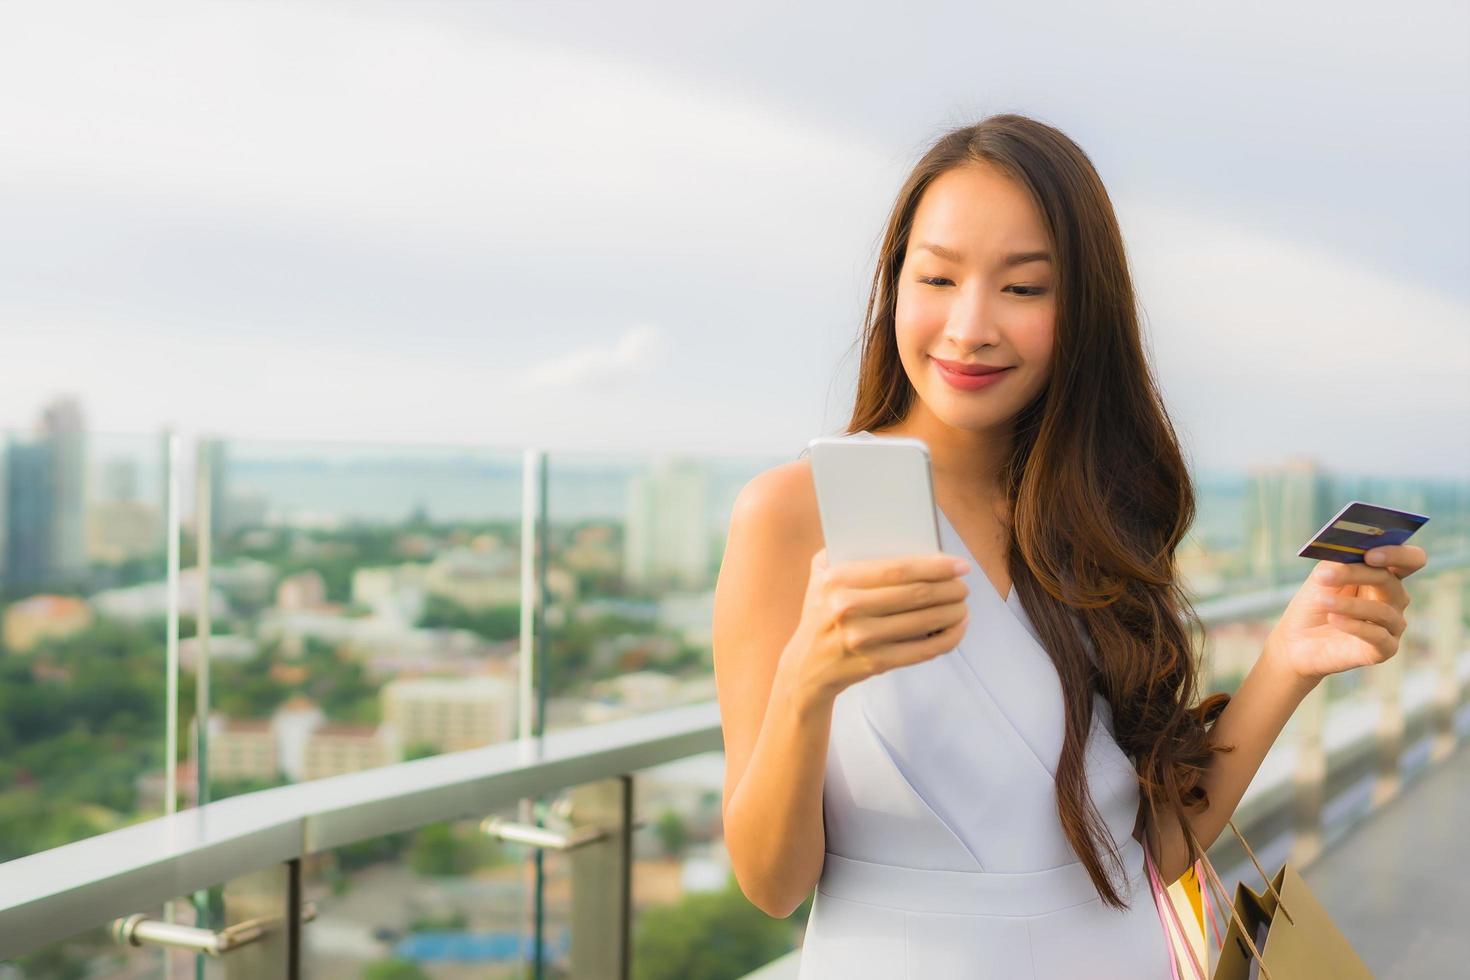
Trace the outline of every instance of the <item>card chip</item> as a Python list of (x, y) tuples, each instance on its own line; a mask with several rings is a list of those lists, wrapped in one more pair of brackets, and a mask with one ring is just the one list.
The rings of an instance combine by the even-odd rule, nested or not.
[(1335, 528), (1375, 536), (1381, 536), (1384, 532), (1384, 528), (1359, 523), (1346, 520), (1340, 520), (1331, 525)]

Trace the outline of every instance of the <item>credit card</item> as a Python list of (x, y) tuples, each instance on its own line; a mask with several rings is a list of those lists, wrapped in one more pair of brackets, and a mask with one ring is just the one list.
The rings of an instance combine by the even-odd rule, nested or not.
[(1401, 544), (1430, 519), (1426, 516), (1353, 500), (1327, 522), (1298, 553), (1300, 557), (1349, 563), (1363, 563), (1366, 551), (1379, 546)]

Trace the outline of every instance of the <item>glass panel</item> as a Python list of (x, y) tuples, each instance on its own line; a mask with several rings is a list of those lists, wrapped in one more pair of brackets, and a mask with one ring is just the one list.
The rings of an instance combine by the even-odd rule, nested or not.
[[(358, 980), (362, 978), (518, 978), (530, 958), (532, 926), (528, 913), (533, 885), (525, 848), (496, 841), (480, 831), (479, 820), (432, 824), (416, 831), (368, 841), (308, 858), (304, 863), (304, 897), (316, 906), (317, 918), (304, 929), (303, 975), (322, 980)], [(517, 819), (514, 805), (494, 814), (509, 820)]]
[[(476, 449), (229, 442), (207, 449), (205, 463), (212, 547), (211, 586), (209, 777), (211, 799), (288, 782), (306, 780), (505, 740), (515, 735), (519, 646), (521, 456)], [(182, 643), (182, 661), (191, 670), (199, 648), (197, 636)]]
[(1285, 463), (1257, 466), (1243, 479), (1229, 474), (1199, 478), (1200, 516), (1196, 523), (1207, 539), (1213, 534), (1226, 541), (1232, 514), (1239, 514), (1244, 535), (1238, 539), (1238, 562), (1220, 578), (1221, 592), (1239, 592), (1257, 586), (1299, 581), (1314, 563), (1297, 556), (1298, 549), (1348, 501), (1359, 500), (1429, 515), (1431, 519), (1414, 537), (1412, 542), (1438, 554), (1458, 553), (1470, 544), (1470, 497), (1463, 483), (1440, 480), (1393, 479), (1327, 471), (1308, 457)]
[[(129, 980), (165, 980), (163, 951), (155, 947), (121, 947), (112, 937), (109, 926), (103, 925), (10, 960), (0, 960), (0, 980), (82, 980), (86, 978), (125, 977)], [(150, 910), (138, 909), (155, 917), (162, 917), (162, 907)], [(179, 979), (193, 974), (176, 969), (172, 976)], [(180, 914), (181, 921), (188, 918)]]
[[(211, 553), (210, 715), (207, 778), (210, 799), (507, 740), (515, 735), (520, 648), (521, 454), (481, 449), (232, 441), (201, 446), (199, 492), (207, 497)], [(521, 948), (530, 901), (526, 874), (515, 856), (479, 833), (477, 823), (456, 821), (343, 848), (304, 860), (307, 895), (317, 903), (318, 917), (305, 931), (306, 974), (325, 977), (456, 975), (453, 971), (513, 969), (525, 958)], [(185, 668), (193, 669), (200, 643), (182, 643)], [(200, 528), (198, 509), (188, 526)]]
[(73, 402), (50, 405), (34, 433), (0, 433), (0, 862), (123, 826), (164, 811), (166, 614), (166, 444), (163, 437), (88, 433)]
[(734, 877), (722, 837), (721, 806), (724, 754), (714, 751), (638, 773), (635, 800), (637, 827), (634, 843), (633, 886), (634, 907), (632, 976), (638, 980), (672, 980), (693, 976), (741, 977), (790, 951), (799, 944), (811, 905), (809, 898), (787, 919), (773, 919), (747, 901)]
[[(197, 954), (185, 960), (197, 959), (207, 980), (250, 980), (254, 978), (286, 976), (289, 962), (290, 927), (287, 919), (289, 906), (290, 865), (275, 865), (230, 881), (219, 890), (218, 914), (206, 917), (213, 920), (215, 930), (238, 929), (253, 923), (261, 925), (264, 930), (259, 938), (215, 958)], [(173, 977), (194, 977), (192, 963), (186, 963), (187, 970), (174, 968)], [(297, 924), (299, 929), (309, 929), (310, 925)]]
[(548, 464), (548, 555), (545, 620), (549, 653), (546, 731), (714, 699), (710, 633), (714, 590), (732, 505), (743, 485), (760, 472), (786, 460), (780, 457), (666, 457), (650, 459), (609, 455), (577, 454), (551, 457)]

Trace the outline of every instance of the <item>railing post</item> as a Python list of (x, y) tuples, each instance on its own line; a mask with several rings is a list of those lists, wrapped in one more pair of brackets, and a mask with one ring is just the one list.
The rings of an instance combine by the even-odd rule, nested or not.
[(573, 825), (580, 826), (592, 823), (614, 830), (602, 841), (571, 851), (571, 980), (625, 979), (629, 976), (630, 953), (632, 809), (633, 776), (626, 775), (612, 780), (603, 780), (572, 789), (569, 793)]
[(1441, 573), (1430, 582), (1431, 660), (1434, 666), (1436, 681), (1433, 702), (1434, 719), (1431, 761), (1436, 764), (1452, 752), (1457, 740), (1455, 719), (1461, 700), (1460, 684), (1458, 674), (1458, 658), (1463, 640), (1463, 607), (1464, 573), (1456, 571)]
[(1376, 728), (1376, 776), (1374, 780), (1371, 806), (1375, 808), (1396, 796), (1401, 787), (1402, 756), (1404, 747), (1405, 723), (1403, 707), (1404, 657), (1397, 654), (1386, 662), (1367, 668), (1379, 706)]
[(1327, 701), (1327, 684), (1317, 684), (1298, 707), (1294, 718), (1297, 749), (1297, 763), (1293, 774), (1292, 815), (1293, 841), (1290, 860), (1298, 866), (1306, 866), (1322, 849), (1323, 806), (1326, 789), (1327, 766), (1323, 735)]
[(223, 890), (225, 927), (253, 919), (267, 919), (279, 924), (255, 941), (219, 959), (222, 979), (278, 977), (295, 980), (300, 977), (300, 934), (302, 914), (300, 860), (293, 859), (226, 882)]
[(300, 857), (287, 861), (287, 882), (285, 926), (286, 932), (286, 980), (299, 980), (302, 975), (301, 962), (303, 911), (302, 882), (302, 863)]

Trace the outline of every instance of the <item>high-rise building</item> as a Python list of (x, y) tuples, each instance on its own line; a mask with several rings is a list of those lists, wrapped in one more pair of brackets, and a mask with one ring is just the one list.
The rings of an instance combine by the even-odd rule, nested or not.
[(4, 449), (3, 480), (0, 484), (0, 512), (4, 519), (3, 552), (0, 568), (6, 587), (24, 590), (77, 578), (86, 568), (85, 506), (86, 502), (85, 440), (80, 409), (73, 400), (62, 399), (45, 408), (32, 439), (11, 439)]
[(211, 539), (217, 543), (225, 539), (232, 530), (230, 523), (231, 516), (228, 506), (228, 473), (226, 444), (219, 440), (207, 440), (199, 443), (199, 452), (207, 455), (205, 463), (209, 473), (210, 519)]
[(125, 456), (109, 458), (102, 466), (102, 484), (100, 496), (104, 502), (132, 502), (138, 499), (139, 473), (139, 464), (136, 459)]
[(162, 524), (163, 514), (139, 498), (139, 459), (118, 455), (102, 463), (99, 485), (87, 510), (87, 555), (90, 560), (111, 563), (163, 552), (166, 546)]
[(37, 431), (38, 436), (51, 447), (49, 492), (53, 501), (51, 535), (52, 574), (61, 579), (74, 579), (86, 570), (86, 444), (83, 417), (80, 406), (74, 399), (62, 398), (47, 405), (42, 412)]
[(51, 448), (44, 443), (14, 441), (7, 446), (5, 472), (6, 532), (4, 568), (7, 586), (13, 589), (33, 589), (51, 580), (53, 567), (52, 550), (53, 498), (49, 492)]
[(698, 587), (708, 584), (711, 553), (711, 535), (709, 527), (707, 475), (697, 462), (677, 459), (663, 460), (651, 473), (633, 476), (629, 489), (625, 528), (624, 557), (625, 573), (631, 585), (652, 588), (667, 585)]
[(1278, 466), (1254, 468), (1249, 475), (1246, 508), (1246, 560), (1250, 574), (1264, 584), (1278, 583), (1308, 569), (1306, 561), (1297, 557), (1297, 551), (1332, 515), (1334, 501), (1330, 479), (1314, 459), (1295, 457)]

